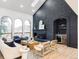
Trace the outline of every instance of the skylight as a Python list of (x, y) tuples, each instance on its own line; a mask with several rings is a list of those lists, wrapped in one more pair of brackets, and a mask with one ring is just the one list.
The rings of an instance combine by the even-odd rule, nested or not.
[(34, 8), (33, 10), (32, 8), (32, 12), (35, 12)]
[(31, 5), (32, 7), (36, 7), (34, 6), (40, 1), (38, 0), (34, 0), (32, 4)]
[(25, 6), (22, 4), (21, 3), (20, 8), (23, 8)]

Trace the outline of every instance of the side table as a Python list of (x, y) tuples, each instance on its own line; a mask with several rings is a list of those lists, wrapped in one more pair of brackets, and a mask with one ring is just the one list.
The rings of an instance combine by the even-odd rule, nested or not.
[(20, 51), (22, 55), (22, 59), (28, 59), (28, 54), (30, 50), (29, 48), (23, 48), (25, 49), (21, 48)]

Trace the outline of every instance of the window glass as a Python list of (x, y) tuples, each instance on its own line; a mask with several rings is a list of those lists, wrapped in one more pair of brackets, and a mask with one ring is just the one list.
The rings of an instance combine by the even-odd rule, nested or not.
[(11, 38), (11, 27), (12, 21), (11, 23), (11, 18), (7, 16), (3, 16), (1, 19), (0, 24), (0, 35), (7, 36), (7, 37), (10, 36)]
[(27, 19), (24, 24), (24, 35), (30, 37), (31, 31), (30, 33), (31, 29), (31, 25), (29, 21)]
[(15, 22), (14, 27), (14, 31), (15, 35), (21, 35), (22, 33), (22, 23), (21, 19), (16, 19)]
[(24, 24), (24, 32), (30, 32), (30, 23), (27, 19)]

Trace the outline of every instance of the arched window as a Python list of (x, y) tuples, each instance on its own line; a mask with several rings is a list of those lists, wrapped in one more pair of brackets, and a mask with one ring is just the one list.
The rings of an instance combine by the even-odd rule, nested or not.
[(30, 22), (26, 20), (24, 24), (24, 32), (30, 32)]
[(19, 35), (23, 34), (22, 33), (22, 23), (21, 19), (17, 19), (15, 20), (14, 29), (14, 34)]
[(31, 32), (31, 26), (30, 21), (26, 20), (24, 24), (24, 33), (25, 35), (30, 36)]
[(7, 16), (3, 16), (1, 19), (0, 24), (0, 34), (6, 37), (7, 35), (7, 37), (11, 37), (11, 27), (12, 21), (11, 23), (11, 18)]

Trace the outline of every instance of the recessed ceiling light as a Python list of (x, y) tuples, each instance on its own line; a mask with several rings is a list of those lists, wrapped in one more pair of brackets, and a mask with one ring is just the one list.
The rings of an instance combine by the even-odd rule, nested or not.
[(7, 2), (7, 0), (3, 0), (3, 2)]
[(40, 1), (38, 0), (34, 0), (31, 5), (32, 7), (36, 7), (34, 6)]
[(22, 4), (21, 3), (20, 8), (23, 8), (25, 6)]

